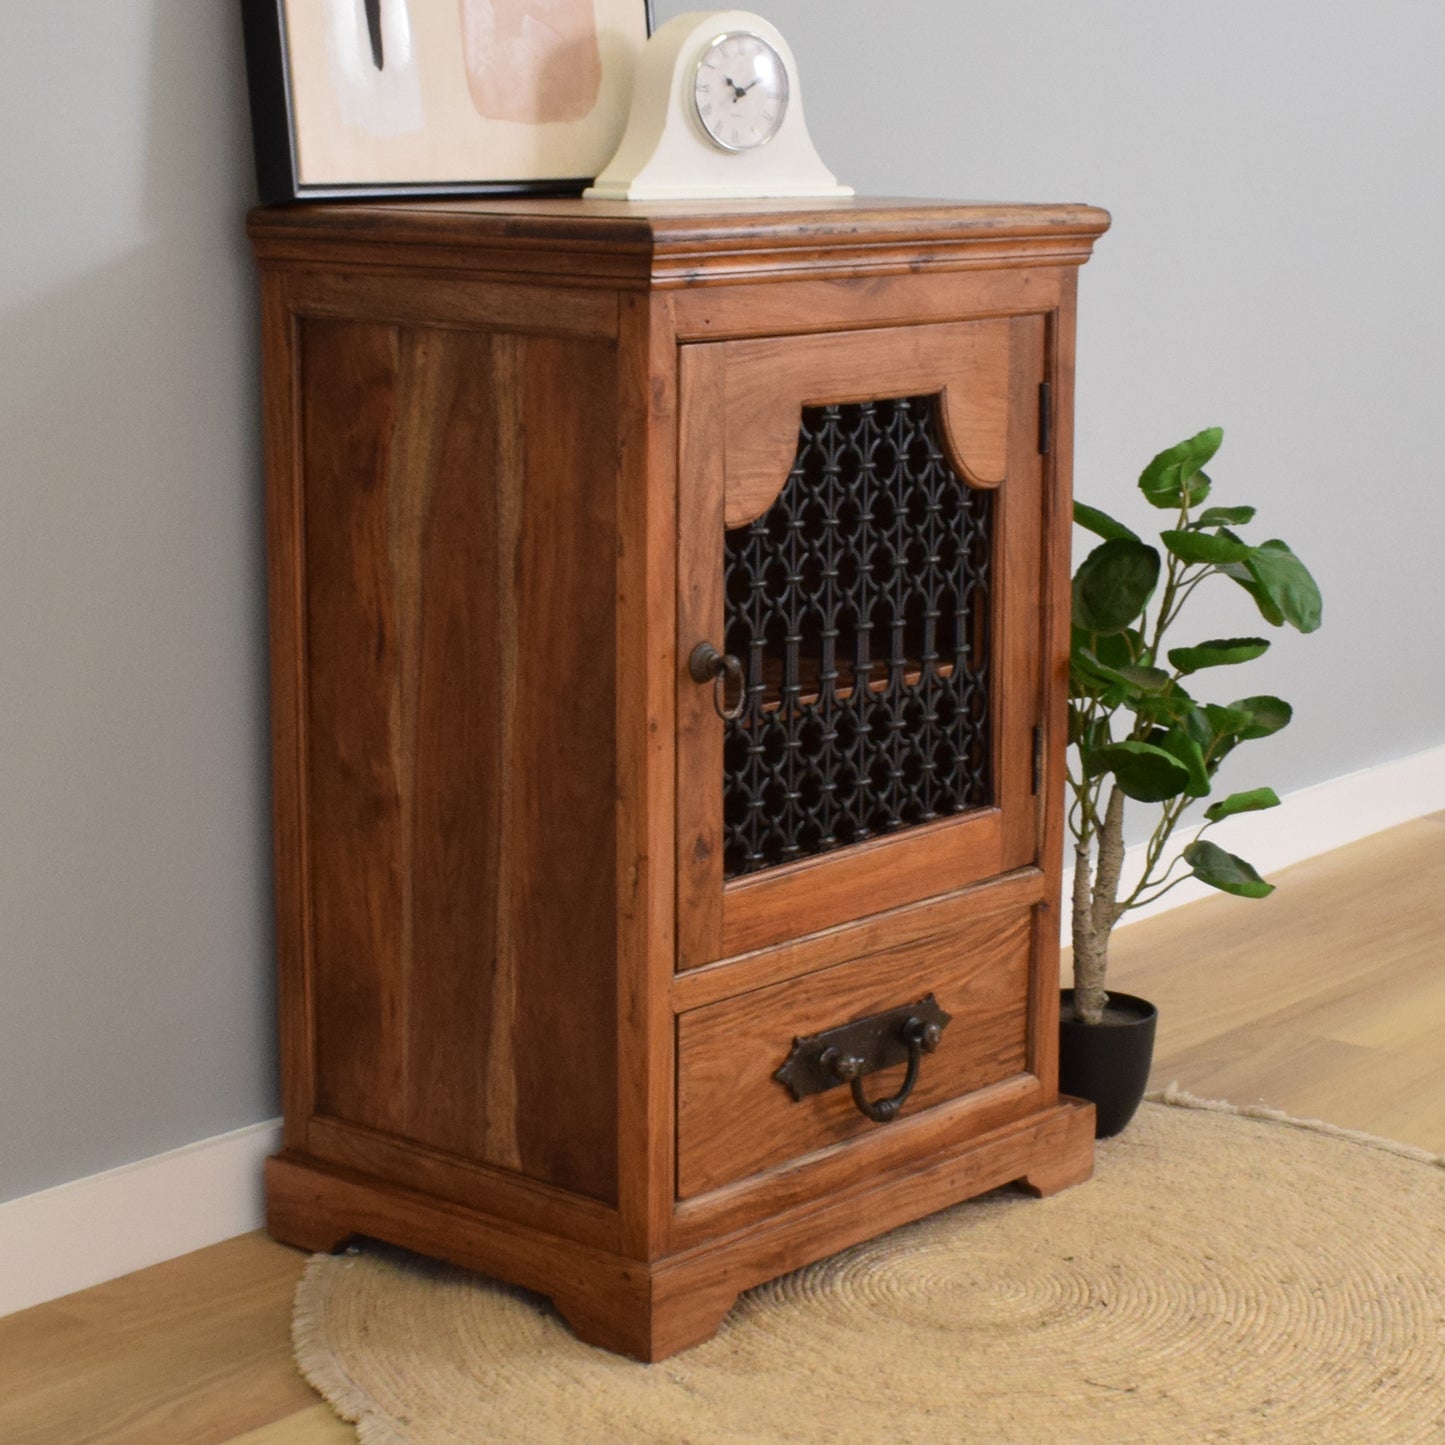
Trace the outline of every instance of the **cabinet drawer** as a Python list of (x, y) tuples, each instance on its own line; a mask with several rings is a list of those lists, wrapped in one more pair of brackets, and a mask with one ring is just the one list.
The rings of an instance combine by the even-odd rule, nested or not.
[[(836, 1143), (899, 1125), (875, 1124), (858, 1112), (848, 1087), (841, 1085), (799, 1100), (773, 1076), (791, 1052), (794, 1039), (915, 1002), (932, 993), (951, 1019), (935, 1052), (924, 1055), (916, 1086), (898, 1118), (902, 1119), (1027, 1071), (1030, 962), (1034, 938), (1033, 909), (1013, 904), (1008, 910), (985, 908), (965, 919), (941, 908), (939, 926), (922, 930), (898, 946), (684, 1013), (678, 1020), (678, 1198), (687, 1199)], [(894, 1095), (904, 1079), (905, 1064), (870, 1073), (863, 1086), (870, 1100)]]

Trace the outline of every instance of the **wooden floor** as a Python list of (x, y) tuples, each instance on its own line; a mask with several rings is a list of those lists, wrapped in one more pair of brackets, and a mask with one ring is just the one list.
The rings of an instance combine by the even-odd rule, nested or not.
[[(1270, 1105), (1445, 1152), (1445, 822), (1444, 814), (1425, 818), (1278, 874), (1278, 893), (1260, 903), (1216, 897), (1134, 925), (1116, 934), (1112, 983), (1121, 990), (1146, 994), (1162, 1009), (1155, 1078), (1212, 1097)], [(354, 1439), (298, 1377), (290, 1360), (287, 1319), (303, 1256), (257, 1235), (248, 1235), (0, 1321), (0, 1441), (5, 1445), (214, 1445), (318, 1445)]]

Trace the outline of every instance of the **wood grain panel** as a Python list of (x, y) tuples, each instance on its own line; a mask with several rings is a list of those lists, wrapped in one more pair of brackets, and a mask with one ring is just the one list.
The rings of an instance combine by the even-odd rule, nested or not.
[(885, 953), (899, 943), (936, 936), (969, 919), (1015, 912), (1041, 901), (1046, 896), (1046, 878), (1032, 866), (943, 896), (892, 908), (810, 934), (802, 934), (786, 942), (734, 956), (676, 975), (671, 992), (674, 1009), (681, 1013), (857, 958)]
[(681, 344), (784, 335), (813, 335), (1049, 312), (1058, 306), (1066, 278), (1077, 276), (1073, 268), (1028, 268), (939, 274), (915, 272), (866, 280), (798, 279), (786, 288), (757, 283), (691, 289), (673, 294), (678, 339)]
[(677, 1204), (671, 1234), (672, 1249), (687, 1250), (707, 1240), (758, 1227), (780, 1214), (804, 1207), (811, 1201), (841, 1194), (859, 1179), (878, 1179), (907, 1173), (920, 1159), (941, 1157), (969, 1149), (975, 1141), (1037, 1113), (1045, 1106), (1045, 1091), (1034, 1074), (1021, 1073), (912, 1115), (906, 1110), (890, 1125), (771, 1167), (766, 1170)]
[(1003, 813), (997, 808), (978, 809), (732, 880), (725, 887), (720, 956), (727, 957), (784, 942), (801, 934), (817, 932), (839, 922), (954, 891), (962, 885), (1000, 875), (1009, 869)]
[(993, 487), (1003, 480), (1009, 453), (1009, 322), (998, 319), (811, 337), (771, 338), (727, 344), (722, 424), (726, 459), (725, 527), (735, 528), (755, 519), (773, 503), (787, 481), (796, 450), (803, 407), (911, 395), (942, 394), (945, 442), (955, 469), (973, 485)]
[(441, 1199), (563, 1235), (598, 1248), (617, 1249), (619, 1242), (618, 1212), (608, 1205), (495, 1166), (477, 1163), (419, 1143), (416, 1139), (381, 1135), (358, 1126), (319, 1116), (309, 1122), (306, 1141), (308, 1154), (376, 1178), (389, 1179)]
[(270, 724), (279, 1032), (285, 1146), (300, 1149), (314, 1105), (313, 1006), (310, 972), (309, 842), (306, 829), (305, 724), (307, 692), (304, 607), (305, 587), (301, 520), (302, 499), (297, 325), (288, 300), (286, 278), (268, 273), (262, 283), (263, 404), (268, 576)]
[(541, 198), (453, 201), (422, 199), (375, 205), (273, 207), (252, 212), (249, 228), (257, 255), (272, 266), (303, 258), (342, 268), (410, 266), (483, 275), (533, 277), (557, 286), (692, 288), (753, 282), (776, 284), (814, 277), (878, 278), (913, 274), (1082, 264), (1109, 223), (1107, 212), (1083, 205), (1006, 205), (855, 197), (835, 200), (752, 200), (712, 202), (698, 211), (665, 203), (623, 203)]
[(512, 1026), (520, 1158), (525, 1172), (609, 1201), (616, 1201), (617, 1037), (617, 719), (616, 690), (617, 383), (615, 350), (599, 345), (529, 339), (514, 436), (526, 459), (520, 540), (514, 581), (519, 639), (516, 708), (517, 788), (504, 842), (514, 857), (513, 925), (523, 976)]
[(1009, 398), (1009, 477), (998, 493), (998, 536), (993, 589), (992, 696), (995, 757), (995, 796), (1004, 817), (1003, 851), (1010, 867), (1035, 859), (1043, 821), (1034, 782), (1034, 728), (1044, 721), (1041, 692), (1044, 641), (1042, 584), (1045, 537), (1044, 459), (1040, 452), (1040, 383), (1046, 379), (1043, 343), (1046, 322), (1043, 316), (1026, 316), (1006, 322), (1012, 335), (1006, 379)]
[[(794, 1039), (933, 995), (953, 1018), (936, 1053), (926, 1057), (905, 1114), (910, 1116), (1021, 1072), (1025, 1066), (1032, 912), (1025, 911), (965, 923), (858, 960), (690, 1012), (679, 1019), (678, 1195), (685, 1199), (756, 1173), (772, 1164), (884, 1128), (859, 1114), (846, 1087), (797, 1100), (772, 1076), (787, 1057)], [(868, 1097), (893, 1095), (903, 1079), (903, 1065), (869, 1076)]]
[(391, 703), (401, 680), (392, 661), (396, 625), (386, 569), (369, 564), (389, 554), (388, 476), (399, 407), (399, 334), (387, 327), (314, 323), (302, 329), (302, 452), (308, 675), (307, 764), (317, 1108), (394, 1133), (405, 1127), (404, 980), (393, 964), (403, 953), (405, 840), (392, 745)]
[(674, 801), (677, 520), (676, 466), (677, 442), (676, 358), (670, 300), (627, 295), (620, 299), (616, 613), (613, 621), (618, 684), (617, 709), (616, 902), (619, 937), (618, 1067), (619, 1193), (623, 1253), (650, 1259), (662, 1251), (671, 1212), (674, 1134), (674, 1027), (666, 986), (672, 972), (675, 944)]
[(721, 952), (724, 872), (722, 810), (724, 759), (724, 725), (715, 710), (713, 685), (694, 682), (686, 668), (694, 647), (707, 642), (721, 651), (724, 646), (724, 607), (721, 557), (725, 482), (726, 349), (719, 346), (690, 346), (679, 349), (678, 392), (685, 401), (679, 424), (677, 561), (676, 719), (679, 738), (687, 740), (677, 752), (676, 825), (677, 879), (677, 967), (684, 970), (718, 958)]
[[(613, 679), (609, 616), (613, 590), (614, 350), (607, 344), (311, 320), (302, 331), (310, 695), (308, 762), (314, 913), (318, 1110), (608, 1200), (615, 1198), (615, 1009)], [(587, 867), (572, 849), (585, 838)]]
[(513, 285), (467, 278), (372, 275), (307, 268), (294, 270), (287, 278), (292, 307), (307, 318), (350, 319), (361, 315), (374, 323), (530, 335), (616, 339), (618, 305), (610, 292)]

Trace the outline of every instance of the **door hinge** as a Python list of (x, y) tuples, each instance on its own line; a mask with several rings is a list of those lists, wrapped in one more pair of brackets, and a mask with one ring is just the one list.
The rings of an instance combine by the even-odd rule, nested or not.
[(1052, 400), (1050, 383), (1046, 381), (1039, 384), (1039, 394), (1038, 452), (1047, 456), (1051, 449), (1053, 419), (1052, 414)]
[(1042, 786), (1044, 762), (1044, 728), (1039, 724), (1033, 728), (1032, 775), (1032, 793), (1036, 796), (1040, 791)]

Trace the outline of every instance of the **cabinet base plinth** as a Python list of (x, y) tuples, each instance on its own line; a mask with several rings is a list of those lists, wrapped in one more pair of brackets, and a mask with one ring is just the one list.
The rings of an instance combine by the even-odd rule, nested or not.
[(354, 1236), (364, 1236), (443, 1259), (549, 1296), (579, 1339), (646, 1362), (659, 1360), (711, 1338), (741, 1291), (938, 1210), (1012, 1181), (1041, 1196), (1087, 1179), (1092, 1171), (1094, 1106), (1068, 1098), (918, 1167), (873, 1178), (714, 1240), (648, 1261), (625, 1257), (368, 1177), (283, 1153), (267, 1162), (268, 1231), (279, 1241), (315, 1251), (332, 1249)]

